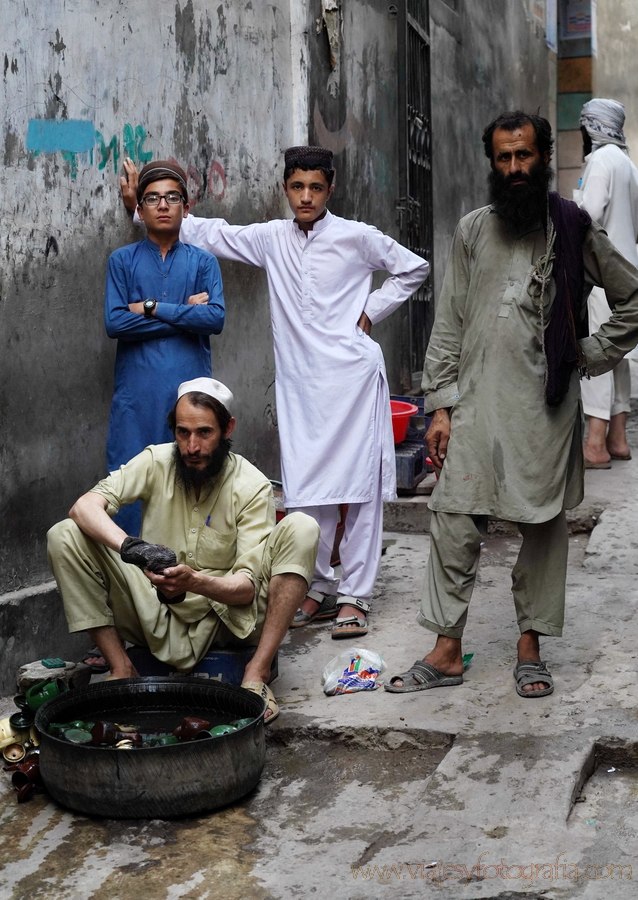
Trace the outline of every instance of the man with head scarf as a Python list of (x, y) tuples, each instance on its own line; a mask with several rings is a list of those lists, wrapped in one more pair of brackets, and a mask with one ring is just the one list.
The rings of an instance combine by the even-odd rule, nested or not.
[[(396, 497), (396, 471), (387, 376), (381, 346), (370, 337), (371, 328), (391, 314), (422, 284), (429, 271), (429, 263), (370, 225), (334, 216), (328, 208), (335, 177), (332, 151), (323, 147), (295, 146), (284, 151), (283, 189), (294, 218), (239, 226), (217, 218), (188, 217), (182, 225), (182, 237), (223, 257), (263, 268), (268, 278), (276, 373), (275, 382), (284, 497), (287, 508), (305, 511), (320, 524), (321, 537), (312, 586), (292, 624), (296, 627), (336, 617), (331, 636), (336, 640), (364, 636), (382, 551), (383, 500)], [(337, 578), (330, 561), (341, 504), (348, 504), (340, 547), (341, 577)], [(131, 211), (130, 194), (136, 178), (135, 165), (126, 160), (128, 179), (122, 185), (124, 201)], [(389, 275), (379, 288), (371, 291), (373, 275), (378, 270)]]
[[(137, 210), (148, 231), (144, 239), (116, 250), (109, 258), (104, 305), (105, 326), (109, 337), (117, 339), (114, 386), (107, 441), (107, 466), (110, 472), (126, 463), (146, 446), (171, 441), (171, 434), (166, 421), (178, 386), (182, 381), (212, 374), (210, 335), (221, 333), (225, 312), (221, 275), (217, 261), (212, 254), (179, 241), (180, 227), (189, 210), (186, 173), (172, 160), (156, 160), (143, 167), (137, 187)], [(120, 512), (118, 521), (129, 534), (139, 534), (141, 511), (137, 504)]]
[[(312, 577), (319, 530), (313, 519), (300, 513), (287, 516), (276, 526), (272, 486), (269, 480), (247, 460), (230, 451), (230, 438), (235, 426), (233, 394), (224, 384), (207, 376), (180, 384), (169, 419), (174, 442), (149, 446), (80, 497), (70, 510), (69, 518), (53, 526), (47, 535), (49, 559), (63, 602), (70, 632), (87, 630), (107, 663), (112, 678), (132, 677), (138, 674), (125, 649), (124, 641), (148, 648), (157, 659), (184, 673), (193, 669), (211, 647), (255, 649), (244, 671), (242, 686), (260, 695), (267, 705), (266, 721), (273, 721), (279, 709), (268, 683), (272, 661)], [(122, 506), (138, 499), (144, 502), (141, 538), (126, 533), (112, 518)]]
[[(634, 265), (638, 265), (638, 251), (636, 245), (638, 233), (638, 170), (629, 158), (623, 130), (625, 118), (624, 106), (615, 100), (594, 98), (582, 107), (580, 122), (586, 166), (575, 199), (606, 231), (616, 248)], [(622, 360), (612, 371), (581, 382), (583, 409), (588, 418), (588, 429), (584, 445), (585, 465), (591, 468), (609, 468), (612, 460), (629, 460), (631, 455), (626, 436), (626, 422), (630, 407), (630, 368), (627, 360)], [(611, 317), (611, 312), (603, 289), (594, 286), (588, 300), (589, 329), (592, 334)]]

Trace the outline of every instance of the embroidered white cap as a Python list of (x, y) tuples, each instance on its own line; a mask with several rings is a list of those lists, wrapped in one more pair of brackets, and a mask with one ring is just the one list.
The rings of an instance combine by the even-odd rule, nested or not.
[(200, 377), (195, 379), (181, 383), (178, 388), (177, 395), (178, 400), (185, 394), (193, 392), (200, 392), (208, 395), (217, 400), (232, 414), (232, 407), (234, 400), (232, 392), (221, 382), (212, 378), (204, 377)]

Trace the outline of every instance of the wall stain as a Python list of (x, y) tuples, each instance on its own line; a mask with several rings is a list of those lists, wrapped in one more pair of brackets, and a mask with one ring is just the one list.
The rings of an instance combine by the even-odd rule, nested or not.
[(227, 28), (223, 5), (221, 3), (216, 9), (218, 21), (218, 25), (217, 40), (213, 52), (215, 64), (214, 67), (214, 75), (227, 74), (229, 65), (228, 51), (227, 46)]
[(49, 40), (49, 44), (55, 53), (62, 54), (64, 59), (63, 52), (67, 48), (60, 34), (59, 30), (56, 29), (56, 39), (55, 43)]
[(197, 55), (196, 50), (196, 34), (194, 12), (192, 0), (188, 0), (182, 12), (177, 2), (175, 9), (175, 40), (178, 51), (182, 54), (184, 69), (187, 76), (192, 73), (195, 59)]
[(45, 259), (48, 260), (50, 253), (53, 252), (55, 256), (59, 256), (59, 249), (58, 244), (56, 238), (50, 235), (47, 239), (45, 249)]
[(6, 80), (7, 71), (10, 69), (12, 74), (17, 74), (18, 70), (18, 63), (17, 59), (13, 58), (10, 63), (7, 54), (5, 54), (4, 59), (4, 69), (3, 73)]
[(5, 166), (8, 166), (17, 160), (20, 148), (20, 143), (17, 135), (8, 128), (5, 135), (4, 146), (4, 153), (3, 162)]
[(200, 25), (197, 50), (196, 54), (198, 69), (197, 85), (199, 90), (203, 93), (209, 90), (211, 83), (211, 71), (210, 60), (214, 53), (211, 41), (212, 23), (207, 11)]

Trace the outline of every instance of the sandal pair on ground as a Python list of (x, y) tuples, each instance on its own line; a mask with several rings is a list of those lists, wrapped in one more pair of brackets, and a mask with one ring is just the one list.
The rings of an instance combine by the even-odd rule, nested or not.
[[(425, 690), (437, 687), (445, 687), (458, 685), (463, 682), (463, 675), (448, 675), (440, 671), (430, 664), (422, 660), (417, 660), (406, 672), (395, 675), (383, 686), (386, 691), (394, 693), (408, 693)], [(518, 661), (513, 671), (517, 693), (521, 698), (530, 699), (543, 697), (552, 693), (554, 689), (553, 679), (544, 662), (540, 661), (524, 661)], [(547, 686), (543, 689), (532, 691), (524, 691), (525, 686), (536, 683), (542, 683)], [(403, 682), (400, 686), (399, 681)]]
[(335, 619), (331, 635), (333, 639), (347, 639), (364, 636), (368, 633), (368, 623), (366, 614), (369, 610), (369, 604), (348, 597), (347, 605), (357, 605), (363, 613), (362, 619), (355, 615), (339, 617), (338, 612), (339, 608), (337, 604), (338, 596), (325, 594), (315, 590), (308, 590), (307, 597), (319, 605), (313, 613), (309, 613), (301, 609), (297, 610), (290, 627), (295, 628), (303, 627), (313, 622), (322, 622)]

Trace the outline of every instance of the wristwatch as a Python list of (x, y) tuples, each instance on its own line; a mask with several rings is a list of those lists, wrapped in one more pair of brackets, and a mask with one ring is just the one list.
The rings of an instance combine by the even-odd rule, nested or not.
[(153, 312), (157, 305), (157, 300), (153, 298), (148, 298), (143, 301), (144, 316), (148, 318), (152, 317)]

